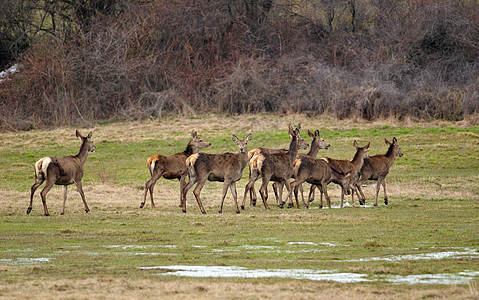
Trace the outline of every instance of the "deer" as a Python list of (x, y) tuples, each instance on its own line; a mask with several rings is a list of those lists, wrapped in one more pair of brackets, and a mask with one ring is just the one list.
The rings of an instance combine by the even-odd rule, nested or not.
[[(319, 137), (319, 132), (317, 129), (315, 135), (308, 129), (308, 133), (313, 139), (309, 153), (306, 155), (314, 155), (314, 158), (317, 154), (319, 149), (327, 149), (331, 146), (323, 140), (323, 139)], [(276, 153), (278, 152), (287, 153), (288, 149), (271, 149), (260, 147), (252, 150), (248, 152), (248, 160), (251, 161), (251, 158), (260, 154), (261, 153)], [(250, 190), (250, 205), (256, 206), (257, 197), (255, 190), (254, 185), (252, 185)], [(275, 181), (272, 185), (277, 203), (279, 206), (279, 202), (278, 187), (279, 183)], [(300, 145), (300, 149), (307, 149), (308, 145), (304, 143)], [(244, 202), (241, 207), (244, 211)], [(252, 166), (250, 164), (250, 175)], [(302, 188), (300, 186), (301, 190), (302, 192)]]
[(365, 160), (360, 172), (360, 178), (355, 182), (354, 187), (358, 193), (359, 201), (361, 205), (365, 205), (365, 197), (361, 189), (361, 185), (367, 180), (377, 181), (374, 206), (378, 206), (378, 196), (381, 184), (383, 186), (384, 194), (384, 201), (385, 205), (388, 205), (388, 198), (386, 190), (386, 183), (385, 179), (389, 172), (389, 170), (397, 156), (402, 157), (403, 154), (395, 136), (391, 142), (385, 138), (385, 142), (389, 147), (385, 155), (380, 154), (371, 156)]
[(268, 194), (267, 193), (267, 185), (271, 179), (271, 181), (280, 182), (279, 191), (279, 207), (282, 207), (282, 189), (285, 183), (289, 193), (290, 191), (290, 179), (293, 174), (293, 163), (298, 153), (299, 147), (303, 147), (308, 144), (300, 137), (300, 125), (294, 130), (290, 124), (289, 129), (289, 133), (291, 140), (289, 148), (287, 152), (281, 151), (276, 151), (269, 153), (261, 153), (251, 158), (250, 163), (250, 177), (245, 189), (242, 205), (243, 209), (246, 199), (247, 193), (251, 188), (260, 175), (262, 178), (262, 184), (260, 190), (260, 192), (265, 209), (271, 209), (267, 203)]
[[(330, 148), (330, 144), (328, 143), (322, 138), (320, 136), (319, 130), (316, 130), (313, 134), (308, 128), (308, 134), (312, 139), (310, 147), (310, 151), (306, 154), (300, 153), (297, 155), (297, 159), (300, 159), (304, 157), (312, 158), (316, 158), (317, 155), (320, 149), (324, 149), (328, 150)], [(294, 191), (296, 197), (297, 197), (298, 189), (301, 192), (302, 202), (308, 207), (304, 200), (302, 184), (297, 185), (293, 191)], [(277, 191), (278, 187), (278, 182), (276, 182), (272, 185), (273, 187), (274, 193), (277, 200), (278, 200), (278, 195)], [(293, 207), (292, 202), (291, 201), (289, 206), (288, 204), (288, 208)], [(296, 178), (296, 173), (293, 173), (292, 178)], [(299, 208), (298, 200), (297, 202), (296, 200), (298, 208)]]
[(57, 158), (50, 156), (44, 157), (37, 161), (34, 166), (35, 172), (35, 182), (31, 188), (30, 203), (25, 214), (31, 213), (34, 194), (39, 186), (46, 182), (44, 188), (40, 193), (45, 216), (49, 216), (46, 201), (46, 195), (54, 185), (63, 185), (63, 206), (61, 215), (64, 215), (65, 211), (65, 206), (67, 198), (67, 186), (75, 183), (80, 194), (87, 214), (90, 211), (88, 207), (82, 187), (82, 179), (84, 172), (83, 168), (89, 152), (94, 152), (96, 148), (91, 138), (93, 133), (91, 131), (86, 137), (82, 136), (80, 132), (76, 129), (76, 136), (82, 141), (78, 154), (61, 158)]
[(251, 132), (246, 138), (241, 140), (234, 134), (232, 134), (232, 139), (238, 146), (238, 153), (211, 154), (199, 153), (189, 156), (186, 160), (186, 166), (188, 171), (189, 181), (185, 186), (182, 192), (182, 211), (186, 214), (186, 195), (189, 189), (196, 183), (196, 186), (193, 192), (202, 213), (206, 214), (200, 198), (201, 191), (206, 181), (219, 181), (224, 183), (223, 186), (222, 199), (218, 213), (222, 213), (224, 201), (227, 193), (228, 188), (230, 188), (234, 201), (236, 213), (240, 213), (237, 200), (236, 184), (242, 177), (243, 171), (248, 163), (247, 143), (253, 138)]
[(150, 193), (151, 207), (155, 209), (155, 205), (153, 195), (155, 185), (158, 179), (162, 177), (169, 180), (174, 179), (178, 179), (180, 182), (180, 203), (179, 205), (181, 208), (183, 199), (182, 196), (182, 191), (186, 183), (187, 169), (185, 165), (186, 159), (191, 155), (198, 153), (200, 149), (211, 147), (211, 143), (200, 138), (195, 130), (192, 130), (191, 134), (191, 138), (187, 145), (185, 150), (181, 152), (172, 155), (166, 156), (159, 154), (152, 156), (147, 159), (147, 166), (150, 172), (151, 177), (145, 184), (144, 198), (140, 205), (140, 209), (144, 207), (148, 193)]
[[(349, 194), (349, 190), (354, 189), (354, 185), (359, 176), (362, 167), (363, 167), (365, 159), (369, 158), (367, 151), (369, 149), (370, 143), (369, 141), (364, 147), (360, 147), (355, 139), (353, 144), (356, 149), (356, 153), (351, 161), (345, 160), (339, 160), (326, 157), (321, 159), (327, 162), (331, 169), (332, 169), (330, 182), (332, 182), (341, 186), (341, 198), (340, 207), (343, 208), (344, 196), (345, 194)], [(354, 198), (352, 198), (352, 206), (354, 206)], [(322, 194), (321, 196), (321, 204), (322, 202)], [(313, 190), (314, 186), (310, 189)]]

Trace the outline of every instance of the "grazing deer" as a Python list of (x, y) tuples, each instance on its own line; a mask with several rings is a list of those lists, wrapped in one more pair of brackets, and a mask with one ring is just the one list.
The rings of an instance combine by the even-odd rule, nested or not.
[(229, 187), (233, 196), (236, 210), (236, 213), (240, 213), (237, 201), (236, 184), (242, 177), (243, 171), (248, 163), (247, 144), (252, 138), (251, 132), (245, 139), (239, 140), (236, 135), (232, 134), (232, 140), (238, 145), (239, 153), (210, 154), (200, 153), (194, 154), (187, 158), (186, 163), (189, 177), (189, 181), (183, 189), (182, 201), (182, 211), (186, 214), (186, 195), (189, 189), (197, 182), (197, 184), (193, 192), (202, 213), (206, 214), (200, 198), (200, 193), (206, 181), (217, 181), (224, 182), (221, 203), (218, 213), (222, 213), (223, 205), (226, 195), (228, 187)]
[(147, 166), (150, 172), (151, 177), (145, 184), (144, 200), (140, 203), (140, 208), (143, 208), (145, 204), (148, 192), (150, 193), (151, 205), (153, 209), (155, 206), (153, 196), (154, 188), (157, 180), (163, 176), (166, 179), (178, 179), (180, 182), (180, 208), (183, 200), (182, 195), (182, 191), (186, 183), (187, 169), (185, 165), (185, 161), (190, 155), (198, 153), (201, 148), (210, 148), (211, 143), (204, 140), (198, 137), (197, 132), (193, 130), (191, 133), (192, 138), (188, 143), (186, 149), (182, 152), (167, 156), (158, 154), (150, 157), (147, 161)]
[(267, 193), (267, 185), (270, 180), (273, 181), (280, 182), (279, 191), (279, 206), (282, 207), (283, 203), (281, 198), (282, 196), (282, 188), (285, 183), (289, 193), (290, 191), (290, 179), (293, 174), (293, 162), (297, 155), (299, 147), (302, 147), (308, 144), (300, 136), (300, 124), (295, 130), (289, 125), (289, 134), (291, 137), (291, 142), (287, 152), (279, 151), (280, 152), (262, 153), (253, 157), (250, 161), (250, 176), (248, 184), (246, 186), (242, 206), (243, 210), (246, 199), (247, 193), (251, 188), (260, 175), (262, 178), (262, 184), (260, 190), (260, 192), (265, 208), (269, 210), (269, 206), (267, 203), (268, 194)]
[(96, 148), (91, 138), (92, 136), (92, 132), (89, 133), (87, 137), (83, 137), (77, 129), (76, 131), (76, 136), (81, 139), (82, 143), (78, 154), (74, 156), (68, 156), (61, 158), (57, 158), (48, 156), (38, 160), (35, 164), (35, 182), (31, 188), (30, 204), (26, 212), (27, 214), (31, 213), (34, 194), (37, 188), (45, 181), (46, 181), (44, 189), (40, 192), (45, 216), (49, 216), (46, 201), (46, 195), (53, 186), (54, 184), (63, 186), (63, 203), (62, 216), (65, 211), (65, 205), (67, 197), (67, 186), (71, 184), (75, 183), (83, 201), (86, 214), (90, 211), (86, 202), (82, 187), (83, 167), (88, 155), (88, 152), (94, 152)]
[(389, 172), (389, 170), (397, 156), (402, 157), (403, 154), (395, 136), (392, 143), (385, 138), (385, 142), (389, 147), (385, 155), (377, 155), (371, 156), (365, 160), (360, 173), (360, 178), (355, 182), (355, 187), (359, 193), (358, 194), (359, 201), (361, 205), (365, 205), (365, 197), (361, 189), (361, 185), (367, 180), (377, 181), (376, 190), (376, 194), (374, 206), (378, 206), (378, 196), (380, 189), (381, 184), (384, 190), (384, 201), (385, 205), (388, 205), (388, 199), (386, 189), (386, 183), (385, 179)]
[[(343, 208), (344, 194), (349, 193), (350, 187), (351, 189), (358, 178), (365, 159), (369, 157), (367, 151), (370, 145), (370, 142), (363, 147), (360, 147), (355, 139), (353, 146), (357, 149), (355, 155), (351, 161), (345, 160), (338, 160), (330, 158), (321, 158), (328, 163), (332, 170), (330, 182), (336, 183), (341, 186), (341, 198), (340, 207)], [(351, 204), (354, 205), (354, 197)], [(321, 201), (322, 204), (322, 198)]]

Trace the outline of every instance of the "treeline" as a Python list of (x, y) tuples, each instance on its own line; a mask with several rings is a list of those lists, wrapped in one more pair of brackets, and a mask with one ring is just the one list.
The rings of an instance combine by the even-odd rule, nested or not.
[(332, 114), (341, 118), (358, 117), (370, 120), (380, 117), (459, 120), (479, 112), (479, 1), (449, 0), (195, 0), (176, 1), (156, 0), (4, 0), (7, 4), (0, 7), (0, 64), (5, 68), (17, 62), (21, 71), (0, 83), (0, 129), (27, 129), (56, 125), (68, 125), (112, 119), (140, 119), (172, 114), (190, 115), (199, 112), (216, 112), (234, 114), (262, 112), (304, 112), (312, 114)]

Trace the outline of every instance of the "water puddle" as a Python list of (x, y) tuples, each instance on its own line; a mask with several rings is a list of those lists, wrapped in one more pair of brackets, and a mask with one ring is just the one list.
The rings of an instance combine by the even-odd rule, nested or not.
[(356, 262), (379, 261), (393, 261), (416, 260), (422, 260), (443, 259), (447, 258), (451, 259), (479, 257), (479, 252), (475, 249), (464, 248), (464, 251), (448, 251), (432, 253), (413, 254), (403, 255), (399, 255), (382, 257), (378, 257), (364, 258), (359, 259), (343, 260), (349, 262)]
[(269, 278), (274, 277), (281, 278), (304, 279), (318, 281), (330, 281), (342, 283), (377, 282), (385, 282), (397, 284), (438, 284), (445, 285), (466, 284), (472, 280), (477, 280), (479, 276), (479, 272), (471, 271), (466, 271), (455, 274), (432, 274), (410, 275), (374, 275), (354, 273), (344, 273), (327, 270), (289, 269), (251, 269), (235, 266), (191, 266), (178, 265), (174, 266), (139, 267), (142, 270), (157, 270), (162, 272), (156, 275), (165, 276), (198, 277), (231, 278)]
[(31, 265), (48, 262), (51, 260), (55, 259), (53, 258), (16, 258), (14, 259), (0, 259), (0, 264), (15, 265)]

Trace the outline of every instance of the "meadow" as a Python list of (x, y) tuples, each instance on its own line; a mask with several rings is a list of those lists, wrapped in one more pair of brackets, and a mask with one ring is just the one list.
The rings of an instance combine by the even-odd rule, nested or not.
[[(67, 127), (44, 130), (0, 132), (0, 299), (127, 299), (145, 297), (176, 299), (260, 299), (283, 298), (308, 299), (317, 298), (406, 299), (479, 299), (479, 127), (465, 122), (436, 122), (428, 123), (388, 120), (371, 122), (299, 115), (267, 115), (223, 116), (212, 114), (188, 118), (172, 117), (140, 122), (111, 122), (79, 129), (84, 135), (92, 130), (97, 152), (90, 153), (86, 163), (83, 185), (90, 213), (86, 214), (76, 187), (70, 186), (65, 215), (61, 215), (62, 189), (54, 186), (46, 198), (51, 217), (44, 217), (38, 188), (34, 201), (32, 213), (26, 215), (31, 186), (34, 181), (33, 163), (45, 155), (60, 157), (77, 153), (80, 142), (75, 136), (75, 128)], [(372, 207), (376, 187), (371, 181), (365, 185), (366, 205), (351, 207), (350, 196), (345, 208), (339, 209), (340, 188), (332, 184), (328, 186), (333, 208), (318, 210), (318, 199), (312, 202), (310, 209), (280, 209), (276, 207), (272, 187), (268, 187), (271, 210), (265, 210), (259, 197), (257, 207), (248, 205), (239, 215), (235, 213), (231, 193), (227, 194), (223, 214), (218, 214), (222, 184), (206, 182), (201, 198), (208, 214), (202, 215), (191, 191), (187, 194), (187, 214), (182, 213), (179, 207), (179, 181), (159, 179), (155, 188), (156, 208), (152, 209), (148, 198), (144, 208), (139, 208), (149, 174), (145, 159), (154, 154), (172, 154), (184, 150), (193, 129), (204, 139), (212, 143), (212, 148), (202, 150), (208, 153), (237, 152), (237, 145), (230, 139), (233, 132), (241, 139), (251, 132), (254, 137), (247, 147), (287, 148), (289, 144), (288, 125), (302, 123), (302, 135), (309, 144), (306, 129), (317, 130), (332, 148), (320, 151), (318, 157), (326, 156), (343, 159), (353, 159), (355, 139), (361, 145), (371, 142), (369, 154), (384, 154), (387, 149), (384, 139), (396, 137), (404, 155), (396, 160), (387, 178), (389, 205), (384, 205), (381, 189), (378, 207)], [(242, 180), (236, 184), (240, 202), (249, 176), (246, 167)]]

